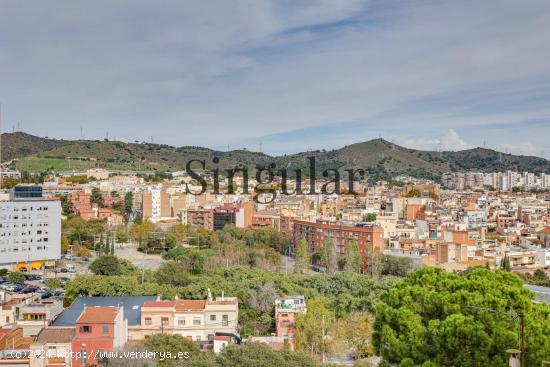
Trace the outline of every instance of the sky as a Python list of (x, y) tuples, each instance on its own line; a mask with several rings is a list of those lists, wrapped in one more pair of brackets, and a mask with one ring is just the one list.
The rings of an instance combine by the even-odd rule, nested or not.
[(458, 150), (481, 146), (509, 153), (550, 157), (550, 0), (402, 0), (194, 0), (93, 0), (0, 0), (0, 95), (4, 131), (21, 130), (40, 136), (75, 139), (81, 136), (88, 139), (114, 138), (124, 141), (151, 141), (178, 146), (190, 145), (224, 149), (247, 149), (274, 154), (286, 154), (314, 149), (331, 149), (380, 137), (411, 148), (430, 150)]

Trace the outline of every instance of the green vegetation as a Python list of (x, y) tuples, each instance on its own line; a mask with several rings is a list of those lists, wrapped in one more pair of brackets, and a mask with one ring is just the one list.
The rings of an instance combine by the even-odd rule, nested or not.
[(305, 175), (309, 175), (307, 157), (316, 156), (318, 175), (326, 169), (364, 169), (371, 182), (383, 179), (389, 181), (397, 174), (409, 175), (438, 181), (443, 172), (475, 170), (485, 172), (503, 172), (507, 170), (550, 173), (548, 161), (543, 158), (502, 154), (492, 150), (479, 148), (455, 152), (439, 152), (421, 151), (405, 148), (381, 139), (376, 139), (361, 143), (353, 144), (333, 151), (312, 151), (275, 157), (245, 150), (222, 152), (199, 147), (172, 147), (167, 145), (144, 143), (124, 143), (116, 141), (65, 141), (41, 138), (22, 133), (3, 134), (4, 141), (2, 157), (7, 160), (18, 158), (18, 169), (33, 172), (42, 172), (50, 170), (80, 170), (96, 166), (106, 168), (156, 172), (160, 174), (151, 176), (152, 180), (161, 179), (164, 172), (180, 170), (192, 159), (203, 159), (209, 163), (212, 156), (220, 157), (220, 170), (234, 167), (241, 164), (251, 169), (273, 163), (278, 167), (290, 167), (290, 174), (295, 169), (302, 169)]
[(60, 280), (56, 278), (48, 278), (47, 280), (46, 278), (45, 285), (46, 287), (51, 290), (55, 290), (62, 287), (62, 284)]
[(518, 347), (518, 321), (502, 315), (484, 311), (473, 307), (482, 307), (502, 312), (526, 315), (526, 366), (539, 366), (541, 360), (550, 358), (550, 306), (542, 304), (532, 304), (533, 294), (524, 288), (520, 279), (513, 274), (503, 271), (492, 272), (485, 269), (476, 269), (462, 275), (445, 273), (442, 269), (424, 268), (411, 274), (403, 281), (399, 282), (391, 289), (381, 295), (377, 308), (373, 339), (376, 352), (390, 362), (398, 363), (408, 358), (416, 365), (429, 362), (437, 366), (508, 366), (505, 350)]
[(328, 308), (336, 318), (343, 317), (354, 311), (374, 311), (378, 293), (390, 287), (395, 279), (387, 278), (375, 282), (366, 277), (356, 273), (339, 273), (332, 275), (321, 274), (309, 275), (289, 274), (265, 271), (254, 267), (232, 266), (224, 268), (218, 267), (211, 268), (199, 275), (192, 274), (180, 263), (166, 263), (154, 274), (145, 274), (145, 283), (140, 274), (121, 276), (105, 276), (97, 275), (79, 276), (66, 284), (66, 302), (71, 302), (79, 295), (89, 296), (108, 295), (153, 295), (160, 294), (166, 298), (172, 298), (177, 295), (182, 299), (206, 299), (209, 287), (214, 295), (224, 291), (226, 295), (239, 297), (240, 330), (243, 335), (269, 335), (273, 327), (273, 310), (275, 297), (284, 295), (303, 294), (308, 299), (324, 297)]
[(61, 171), (83, 170), (94, 167), (94, 162), (88, 161), (70, 160), (59, 158), (24, 157), (17, 161), (16, 166), (19, 171), (36, 172)]
[(139, 271), (132, 263), (126, 260), (118, 258), (112, 255), (105, 255), (99, 257), (90, 264), (89, 268), (94, 274), (99, 275), (115, 276), (116, 275), (130, 275), (135, 274)]
[(7, 277), (8, 282), (16, 284), (22, 284), (24, 283), (26, 279), (24, 274), (20, 272), (10, 272), (8, 275), (8, 279)]

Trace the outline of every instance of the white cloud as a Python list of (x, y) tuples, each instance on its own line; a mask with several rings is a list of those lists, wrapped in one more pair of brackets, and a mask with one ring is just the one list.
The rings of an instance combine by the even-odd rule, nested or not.
[[(132, 140), (148, 140), (152, 134), (156, 140), (176, 145), (223, 146), (266, 135), (348, 121), (370, 122), (389, 111), (397, 111), (389, 123), (374, 123), (371, 136), (364, 134), (364, 140), (377, 136), (377, 129), (392, 129), (395, 138), (433, 149), (460, 149), (478, 137), (465, 136), (465, 127), (481, 124), (519, 123), (528, 118), (549, 118), (548, 96), (523, 87), (535, 80), (550, 79), (549, 44), (550, 3), (545, 0), (532, 0), (528, 4), (512, 0), (420, 1), (307, 0), (165, 1), (161, 3), (141, 0), (77, 2), (69, 0), (63, 2), (3, 0), (0, 15), (0, 94), (4, 100), (7, 122), (23, 120), (23, 126), (38, 134), (76, 137), (82, 125), (87, 136), (104, 136), (106, 132)], [(535, 101), (530, 104), (490, 93), (498, 89)], [(417, 110), (399, 110), (421, 98), (426, 102)], [(514, 133), (500, 136), (500, 143), (514, 143)], [(298, 139), (288, 151), (304, 150)], [(533, 132), (531, 140), (542, 139), (543, 134)], [(455, 95), (476, 95), (469, 99)], [(490, 98), (489, 108), (482, 104)]]
[(446, 134), (442, 136), (439, 143), (441, 150), (446, 151), (455, 151), (467, 149), (471, 147), (467, 142), (460, 138), (459, 134), (453, 129), (449, 129)]

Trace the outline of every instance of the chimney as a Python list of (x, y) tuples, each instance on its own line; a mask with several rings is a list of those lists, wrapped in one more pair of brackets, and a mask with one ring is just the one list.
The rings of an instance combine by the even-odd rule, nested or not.
[(225, 300), (224, 296), (224, 292), (222, 289), (221, 301), (224, 301)]
[(208, 302), (212, 302), (212, 296), (210, 288), (208, 288), (208, 293), (207, 300)]

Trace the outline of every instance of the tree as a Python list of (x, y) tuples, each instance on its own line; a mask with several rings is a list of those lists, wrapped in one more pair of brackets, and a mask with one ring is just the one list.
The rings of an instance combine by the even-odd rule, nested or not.
[(374, 222), (376, 220), (377, 216), (376, 214), (372, 213), (368, 213), (367, 215), (366, 213), (365, 220), (367, 222)]
[(356, 239), (351, 239), (348, 243), (348, 247), (346, 256), (346, 260), (344, 268), (345, 271), (354, 272), (360, 272), (362, 268), (363, 263), (363, 259), (359, 251), (358, 245)]
[(545, 304), (533, 304), (534, 294), (524, 288), (520, 279), (514, 274), (504, 271), (492, 272), (483, 268), (478, 268), (463, 274), (452, 274), (436, 268), (426, 267), (409, 274), (406, 279), (398, 283), (389, 291), (382, 294), (378, 303), (374, 327), (373, 342), (376, 351), (387, 361), (397, 363), (408, 357), (417, 365), (429, 362), (444, 366), (485, 366), (504, 367), (509, 363), (505, 350), (519, 346), (517, 320), (492, 312), (486, 312), (479, 307), (501, 312), (525, 315), (526, 329), (526, 366), (538, 366), (542, 360), (550, 358), (550, 307)]
[(185, 267), (180, 263), (174, 261), (170, 261), (160, 266), (155, 273), (155, 279), (159, 284), (163, 284), (175, 286), (185, 286), (190, 284), (191, 280), (190, 276)]
[(118, 230), (116, 233), (116, 242), (119, 243), (127, 243), (129, 239), (128, 233), (126, 231), (122, 230)]
[(329, 348), (329, 343), (326, 337), (328, 331), (331, 327), (334, 320), (333, 316), (330, 311), (326, 308), (324, 298), (311, 299), (307, 303), (307, 314), (299, 314), (296, 318), (296, 323), (295, 338), (298, 349), (307, 351), (314, 355), (321, 356), (328, 352)]
[(22, 284), (24, 283), (26, 279), (24, 274), (18, 271), (14, 272), (10, 272), (8, 275), (8, 282), (15, 284)]
[(126, 226), (128, 225), (133, 209), (133, 193), (130, 191), (125, 194), (124, 199), (124, 205), (123, 209), (124, 219)]
[(69, 242), (68, 238), (64, 235), (61, 236), (60, 244), (61, 252), (65, 254), (66, 253), (68, 252), (69, 246)]
[(319, 367), (319, 363), (309, 356), (299, 352), (292, 352), (288, 350), (281, 350), (279, 351), (271, 349), (268, 345), (261, 343), (252, 343), (240, 345), (231, 344), (224, 349), (216, 359), (215, 367), (232, 367), (236, 366), (243, 367), (257, 367), (261, 366), (280, 367)]
[(310, 256), (309, 249), (306, 239), (301, 239), (295, 253), (295, 259), (294, 272), (297, 273), (304, 274), (309, 267), (310, 263)]
[(502, 261), (501, 268), (506, 271), (509, 272), (511, 271), (511, 266), (509, 257), (508, 257), (506, 253)]
[(62, 285), (60, 280), (56, 278), (49, 278), (45, 280), (45, 285), (48, 289), (53, 290), (60, 288), (61, 288)]
[(416, 189), (411, 189), (406, 195), (406, 197), (410, 198), (415, 197), (421, 197), (421, 193), (420, 190)]
[(344, 351), (351, 350), (355, 353), (355, 358), (365, 358), (373, 355), (373, 348), (371, 344), (371, 340), (374, 317), (364, 312), (356, 312), (339, 319), (335, 323), (332, 331), (333, 343), (337, 346), (345, 346)]
[(136, 241), (140, 247), (143, 245), (144, 241), (148, 240), (151, 233), (155, 228), (153, 224), (146, 220), (142, 223), (138, 224), (133, 224), (129, 231), (129, 235), (132, 240)]
[(91, 192), (90, 202), (93, 204), (97, 204), (99, 208), (104, 208), (105, 206), (105, 204), (103, 196), (99, 188), (95, 187), (93, 188), (92, 189), (92, 194)]
[(106, 275), (110, 276), (121, 275), (126, 275), (137, 274), (138, 269), (132, 263), (128, 261), (117, 257), (113, 255), (103, 255), (98, 258), (91, 263), (89, 267), (90, 271), (97, 275)]
[(319, 255), (321, 263), (324, 266), (327, 273), (332, 274), (337, 270), (337, 265), (336, 250), (332, 240), (330, 237), (326, 237), (324, 241), (322, 246), (319, 251)]
[[(190, 360), (196, 357), (201, 353), (198, 346), (195, 342), (177, 334), (173, 335), (160, 333), (152, 335), (142, 343), (148, 351), (157, 352), (158, 355), (170, 353), (175, 358), (169, 358), (161, 359), (161, 357), (157, 358), (156, 365), (160, 367), (175, 366), (179, 360), (180, 361)], [(178, 358), (179, 353), (183, 358)]]

